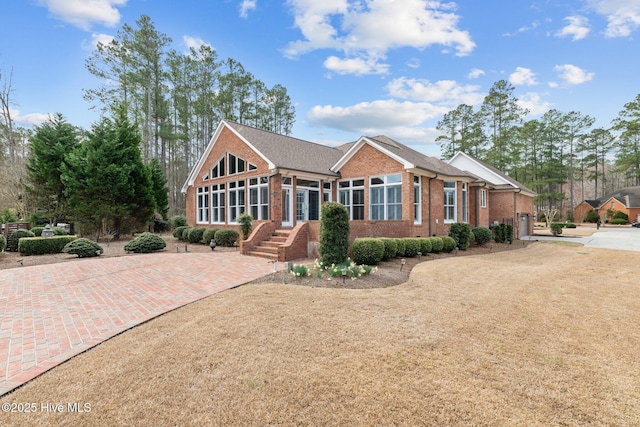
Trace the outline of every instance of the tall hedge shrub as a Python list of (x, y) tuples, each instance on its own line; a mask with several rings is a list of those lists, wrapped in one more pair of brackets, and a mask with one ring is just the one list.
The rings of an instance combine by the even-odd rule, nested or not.
[(344, 205), (336, 202), (325, 202), (321, 208), (320, 240), (318, 250), (320, 257), (320, 262), (324, 265), (339, 264), (344, 262), (348, 258), (350, 228), (348, 212)]

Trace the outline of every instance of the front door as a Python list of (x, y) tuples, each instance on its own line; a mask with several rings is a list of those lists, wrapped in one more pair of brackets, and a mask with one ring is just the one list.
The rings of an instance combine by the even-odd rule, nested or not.
[(308, 206), (309, 208), (308, 199), (308, 190), (304, 190), (296, 189), (296, 222), (305, 221), (309, 220), (308, 213)]

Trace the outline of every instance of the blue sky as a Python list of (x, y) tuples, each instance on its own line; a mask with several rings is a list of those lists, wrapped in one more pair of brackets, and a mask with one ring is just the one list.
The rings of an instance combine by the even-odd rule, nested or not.
[(496, 80), (510, 80), (522, 105), (532, 111), (527, 118), (535, 118), (551, 108), (566, 112), (574, 110), (595, 117), (597, 127), (607, 127), (626, 103), (633, 100), (640, 91), (639, 66), (640, 0), (463, 0), (447, 2), (420, 0), (125, 0), (14, 0), (1, 2), (0, 10), (4, 20), (0, 28), (0, 67), (5, 77), (13, 71), (14, 118), (22, 126), (41, 123), (49, 113), (62, 112), (72, 124), (88, 128), (99, 116), (82, 97), (82, 90), (99, 86), (83, 65), (99, 40), (108, 41), (125, 22), (133, 26), (142, 13), (150, 16), (157, 30), (173, 38), (173, 48), (182, 51), (202, 43), (210, 44), (222, 58), (234, 58), (256, 77), (270, 86), (279, 83), (286, 87), (298, 113), (292, 136), (322, 143), (343, 143), (364, 135), (385, 134), (430, 155), (438, 155), (435, 126), (445, 113), (462, 103), (478, 106)]

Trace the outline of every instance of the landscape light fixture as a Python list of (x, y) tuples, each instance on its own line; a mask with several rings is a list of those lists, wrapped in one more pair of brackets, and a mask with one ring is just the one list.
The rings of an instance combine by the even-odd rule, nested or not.
[(179, 251), (179, 244), (175, 244), (176, 249), (176, 253), (180, 252)]
[(344, 267), (341, 271), (343, 280), (343, 285), (345, 282), (347, 273), (347, 269), (345, 268)]
[(401, 265), (400, 270), (401, 272), (403, 268), (406, 263), (406, 259), (402, 258), (404, 259), (401, 259)]
[(418, 252), (417, 254), (419, 259), (420, 260), (421, 260), (422, 252)]
[(23, 259), (22, 259), (18, 259), (16, 262), (20, 264), (22, 267), (24, 264), (23, 265), (24, 261)]
[(216, 247), (216, 243), (214, 239), (211, 239), (211, 241), (209, 245), (212, 251), (214, 251)]

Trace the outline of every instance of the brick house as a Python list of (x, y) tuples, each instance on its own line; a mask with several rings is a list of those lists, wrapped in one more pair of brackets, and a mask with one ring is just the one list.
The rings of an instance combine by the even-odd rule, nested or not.
[[(233, 122), (222, 120), (200, 159), (193, 167), (182, 189), (186, 196), (186, 214), (188, 225), (215, 228), (238, 228), (236, 217), (245, 211), (254, 217), (253, 230), (249, 238), (241, 243), (241, 251), (247, 254), (260, 255), (283, 261), (316, 255), (319, 235), (321, 203), (335, 200), (346, 206), (351, 220), (351, 238), (392, 236), (396, 237), (446, 235), (452, 222), (467, 222), (471, 225), (488, 227), (493, 219), (516, 218), (515, 213), (525, 212), (518, 204), (514, 211), (512, 203), (527, 197), (531, 198), (530, 216), (533, 212), (533, 200), (527, 191), (518, 191), (501, 182), (485, 182), (481, 176), (420, 153), (385, 136), (367, 137), (335, 148), (269, 132)], [(504, 216), (498, 207), (492, 208), (493, 203), (509, 203)]]
[(635, 222), (640, 221), (640, 186), (635, 186), (623, 188), (594, 200), (585, 200), (578, 205), (574, 211), (574, 218), (576, 222), (583, 222), (588, 212), (593, 210), (599, 214), (601, 221), (606, 222), (610, 219), (611, 213), (619, 211), (627, 214), (630, 222)]

